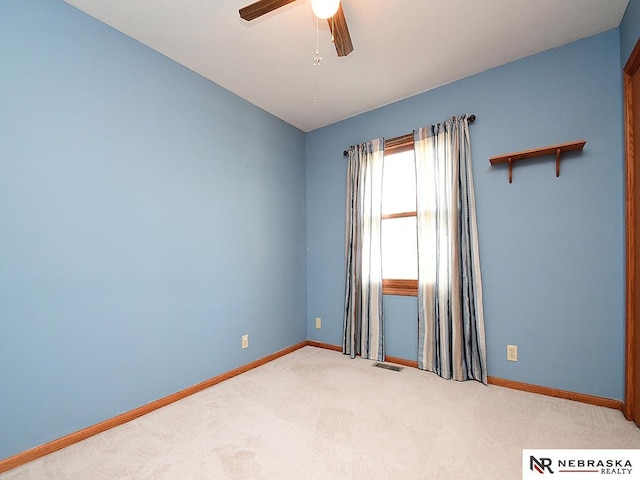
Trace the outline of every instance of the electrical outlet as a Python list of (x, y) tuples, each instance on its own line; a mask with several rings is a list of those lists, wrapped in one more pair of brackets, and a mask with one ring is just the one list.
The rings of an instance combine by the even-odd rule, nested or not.
[(248, 334), (246, 334), (242, 336), (242, 340), (241, 345), (242, 343), (242, 349), (245, 349), (249, 347), (249, 338)]
[(518, 360), (518, 355), (517, 346), (515, 345), (507, 345), (507, 360), (517, 362)]
[(317, 329), (321, 329), (321, 319), (320, 317), (316, 317), (315, 320), (315, 328)]

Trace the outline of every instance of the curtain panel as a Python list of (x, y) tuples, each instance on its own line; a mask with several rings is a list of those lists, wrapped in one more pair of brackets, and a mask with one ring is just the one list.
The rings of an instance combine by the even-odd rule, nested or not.
[(418, 129), (414, 133), (416, 169), (418, 243), (418, 367), (433, 372), (446, 379), (465, 380), (473, 379), (487, 383), (485, 338), (477, 227), (468, 119), (467, 115), (452, 118), (443, 123)]
[(348, 354), (354, 359), (357, 354), (366, 359), (384, 360), (382, 283), (381, 237), (380, 233), (382, 204), (382, 181), (384, 146), (383, 138), (350, 147), (347, 171), (345, 265), (346, 270), (343, 333), (343, 353)]

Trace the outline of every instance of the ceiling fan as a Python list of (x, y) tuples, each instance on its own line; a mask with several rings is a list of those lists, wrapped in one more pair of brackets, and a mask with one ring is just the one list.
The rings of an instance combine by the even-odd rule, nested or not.
[[(353, 47), (346, 20), (341, 4), (338, 4), (338, 8), (333, 17), (327, 18), (332, 37), (338, 56), (342, 57), (348, 55), (353, 51)], [(297, 0), (259, 0), (239, 10), (240, 17), (246, 21), (250, 21)]]

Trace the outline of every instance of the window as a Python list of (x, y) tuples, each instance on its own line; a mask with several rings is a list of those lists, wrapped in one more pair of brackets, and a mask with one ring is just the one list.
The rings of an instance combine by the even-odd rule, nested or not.
[(382, 220), (381, 225), (383, 294), (417, 296), (418, 279), (417, 254), (416, 197), (415, 163), (413, 145), (413, 134), (409, 138), (402, 137), (402, 143), (391, 144), (385, 147), (383, 178)]

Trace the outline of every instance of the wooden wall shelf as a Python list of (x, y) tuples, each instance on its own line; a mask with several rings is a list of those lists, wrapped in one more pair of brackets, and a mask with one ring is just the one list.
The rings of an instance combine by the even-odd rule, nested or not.
[(492, 165), (507, 163), (509, 166), (509, 183), (512, 183), (512, 170), (514, 161), (537, 157), (555, 154), (556, 156), (556, 177), (559, 177), (560, 173), (560, 160), (562, 152), (582, 150), (587, 141), (585, 140), (578, 141), (544, 147), (492, 157), (489, 160)]

